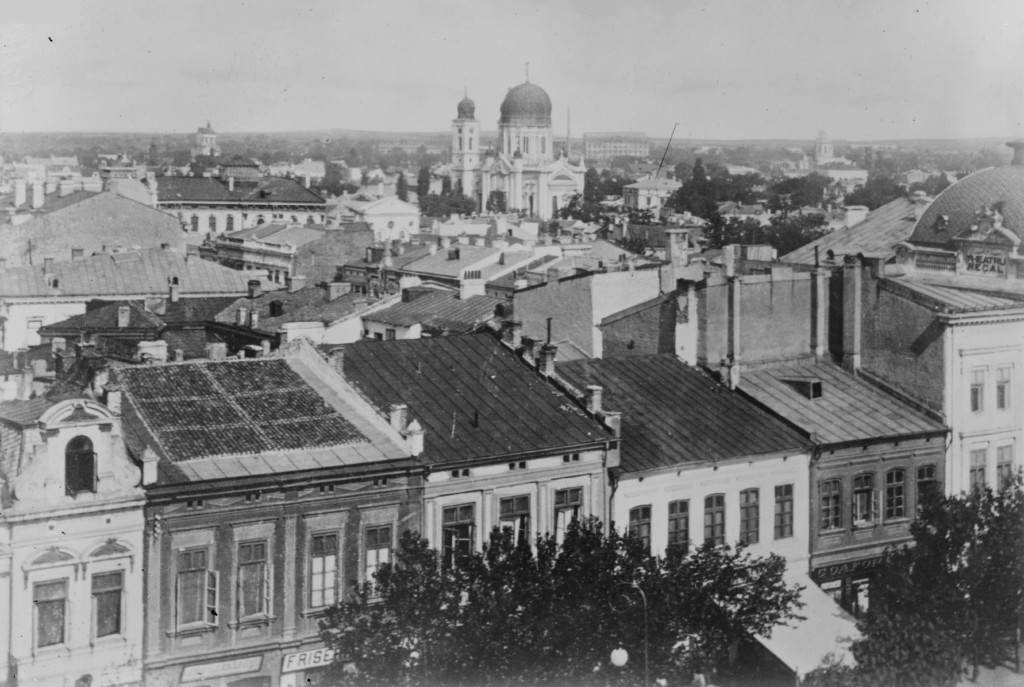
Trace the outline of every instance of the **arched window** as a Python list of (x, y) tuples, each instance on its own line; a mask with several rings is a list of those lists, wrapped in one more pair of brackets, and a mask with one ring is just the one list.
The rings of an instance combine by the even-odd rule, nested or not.
[(217, 227), (216, 216), (211, 214), (208, 219), (208, 227), (211, 232), (216, 232)]
[(67, 443), (65, 454), (65, 482), (67, 495), (73, 496), (80, 492), (96, 492), (96, 458), (91, 440), (84, 436), (77, 436)]
[(199, 232), (199, 219), (198, 215), (191, 215), (191, 232)]
[(231, 233), (234, 229), (234, 215), (229, 214), (226, 219), (226, 231)]

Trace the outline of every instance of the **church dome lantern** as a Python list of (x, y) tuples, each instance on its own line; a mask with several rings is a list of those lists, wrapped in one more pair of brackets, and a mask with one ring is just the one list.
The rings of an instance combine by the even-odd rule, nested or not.
[(515, 126), (551, 126), (551, 118), (552, 106), (548, 94), (540, 87), (528, 81), (509, 90), (500, 108), (500, 124)]
[(475, 102), (467, 96), (458, 103), (457, 110), (458, 119), (475, 119)]

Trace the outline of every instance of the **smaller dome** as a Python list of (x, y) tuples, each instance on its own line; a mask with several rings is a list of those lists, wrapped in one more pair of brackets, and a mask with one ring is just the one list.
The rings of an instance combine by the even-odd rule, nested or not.
[(466, 95), (458, 104), (457, 108), (458, 118), (461, 119), (475, 119), (475, 102)]

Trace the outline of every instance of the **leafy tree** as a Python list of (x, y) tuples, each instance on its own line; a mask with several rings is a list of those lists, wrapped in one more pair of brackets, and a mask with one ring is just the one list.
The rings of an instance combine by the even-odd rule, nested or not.
[(404, 174), (400, 172), (397, 182), (396, 194), (399, 200), (406, 202), (408, 201), (408, 183)]
[(452, 181), (450, 176), (445, 176), (442, 180), (441, 196), (450, 196), (453, 192)]
[(432, 217), (445, 217), (453, 214), (468, 215), (476, 211), (476, 202), (472, 198), (459, 194), (450, 194), (446, 196), (440, 196), (432, 192), (418, 199), (421, 214)]
[(908, 191), (912, 192), (920, 190), (933, 197), (937, 195), (951, 184), (944, 172), (939, 174), (930, 175), (924, 182), (913, 183)]
[(598, 202), (604, 199), (601, 193), (602, 180), (600, 174), (595, 168), (591, 167), (586, 172), (584, 178), (584, 200), (589, 201)]
[(863, 205), (872, 210), (899, 197), (904, 194), (904, 188), (896, 183), (890, 176), (877, 175), (869, 178), (864, 186), (847, 195), (845, 199), (845, 205)]
[[(699, 661), (704, 668), (727, 665), (731, 645), (795, 616), (799, 589), (783, 583), (784, 562), (780, 557), (754, 558), (744, 550), (706, 546), (689, 553), (674, 550), (665, 558), (651, 556), (639, 539), (604, 531), (595, 519), (571, 524), (560, 547), (551, 536), (539, 536), (533, 548), (515, 538), (511, 529), (494, 530), (482, 552), (454, 567), (440, 566), (437, 553), (416, 535), (404, 534), (393, 565), (381, 566), (376, 590), (364, 585), (355, 597), (329, 610), (320, 628), (325, 642), (352, 663), (346, 677), (344, 665), (335, 664), (333, 679), (364, 684), (496, 685), (525, 684), (637, 684), (643, 673), (645, 616), (652, 675), (680, 684)], [(609, 665), (609, 651), (621, 645), (634, 657), (622, 670)]]
[(486, 203), (486, 209), (488, 212), (503, 213), (507, 211), (507, 199), (504, 191), (500, 190), (493, 190), (490, 193)]
[(813, 172), (805, 176), (786, 179), (773, 185), (772, 192), (778, 196), (783, 196), (789, 201), (784, 204), (786, 208), (793, 209), (804, 207), (815, 207), (819, 206), (824, 196), (824, 191), (832, 183), (828, 177), (816, 172)]
[(419, 170), (417, 178), (417, 193), (420, 198), (427, 196), (430, 192), (430, 185), (431, 177), (429, 167), (423, 165)]

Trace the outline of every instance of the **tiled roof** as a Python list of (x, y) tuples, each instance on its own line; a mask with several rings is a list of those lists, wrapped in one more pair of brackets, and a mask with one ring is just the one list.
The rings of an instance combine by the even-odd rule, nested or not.
[[(469, 265), (501, 252), (500, 248), (462, 244), (456, 244), (447, 249), (441, 248), (433, 255), (429, 254), (406, 264), (403, 269), (407, 272), (428, 275), (435, 275), (449, 277), (461, 277), (462, 273)], [(449, 259), (449, 252), (457, 248), (459, 252), (459, 259)]]
[(166, 325), (161, 318), (155, 314), (146, 310), (143, 303), (126, 301), (103, 306), (46, 326), (40, 329), (42, 335), (59, 335), (64, 332), (72, 332), (119, 331), (119, 310), (122, 305), (127, 305), (129, 309), (129, 318), (126, 329), (135, 330), (160, 330)]
[(780, 259), (784, 262), (802, 264), (814, 264), (814, 249), (818, 247), (820, 263), (825, 264), (830, 250), (841, 265), (843, 255), (868, 254), (882, 254), (893, 255), (895, 245), (908, 239), (914, 230), (915, 219), (914, 204), (906, 198), (898, 198), (869, 213), (863, 221), (851, 227), (837, 229), (795, 250)]
[[(910, 238), (911, 243), (926, 245), (947, 245), (951, 239), (970, 227), (981, 209), (989, 209), (999, 203), (1004, 226), (1014, 232), (1019, 238), (1024, 239), (1024, 166), (1005, 166), (981, 170), (954, 183), (939, 193), (922, 215)], [(937, 222), (940, 216), (945, 216), (948, 221), (941, 223)]]
[(408, 459), (408, 452), (355, 407), (345, 393), (303, 360), (291, 357), (190, 363), (120, 368), (113, 375), (124, 391), (123, 416), (135, 450), (149, 444), (163, 459), (160, 466), (160, 482), (215, 480), (328, 468), (363, 466), (376, 462)]
[(910, 279), (886, 279), (881, 281), (882, 288), (900, 295), (922, 298), (935, 310), (951, 314), (995, 310), (1024, 308), (1024, 302), (978, 291), (928, 283)]
[(0, 402), (0, 420), (5, 422), (23, 427), (29, 426), (36, 422), (47, 409), (53, 405), (52, 401), (40, 396), (29, 400), (21, 400)]
[[(320, 322), (328, 324), (357, 311), (359, 301), (367, 301), (367, 296), (355, 293), (346, 293), (329, 302), (323, 287), (309, 286), (297, 291), (279, 291), (264, 293), (255, 299), (243, 298), (237, 299), (213, 318), (217, 322), (225, 324), (235, 324), (238, 310), (245, 308), (250, 313), (255, 306), (260, 318), (258, 328), (265, 332), (275, 332), (281, 325), (291, 322)], [(278, 301), (283, 309), (282, 315), (271, 317), (270, 312), (271, 302)]]
[(295, 180), (276, 177), (262, 177), (257, 184), (236, 183), (234, 192), (229, 190), (226, 181), (209, 177), (159, 177), (157, 181), (157, 190), (159, 202), (164, 204), (214, 202), (242, 202), (260, 204), (293, 203), (308, 205), (326, 205), (324, 198)]
[(251, 228), (242, 229), (226, 235), (231, 238), (238, 238), (276, 244), (288, 244), (294, 246), (299, 246), (323, 238), (325, 231), (323, 225), (300, 225), (276, 223), (270, 223)]
[(417, 419), (425, 430), (425, 459), (432, 465), (513, 456), (531, 452), (557, 453), (572, 447), (606, 441), (611, 437), (599, 423), (586, 415), (569, 399), (527, 367), (525, 363), (488, 334), (412, 340), (360, 342), (343, 346), (345, 376), (375, 407), (385, 414), (393, 403), (407, 403), (411, 419)]
[(760, 408), (740, 394), (729, 390), (707, 372), (684, 364), (670, 354), (612, 359), (584, 360), (557, 364), (556, 369), (559, 376), (581, 391), (588, 385), (601, 385), (603, 389), (603, 408), (622, 411), (622, 470), (627, 473), (697, 462), (707, 462), (786, 451), (801, 452), (811, 443), (802, 434)]
[[(809, 433), (815, 433), (820, 442), (837, 443), (923, 433), (940, 433), (944, 431), (943, 425), (830, 362), (814, 365), (790, 365), (743, 371), (739, 388), (767, 408)], [(812, 399), (802, 387), (814, 380), (822, 382), (822, 396)]]
[(419, 296), (410, 302), (402, 302), (364, 316), (364, 320), (405, 327), (419, 323), (428, 332), (446, 332), (456, 334), (471, 331), (481, 324), (494, 317), (496, 305), (503, 303), (502, 299), (485, 296), (476, 296), (466, 299), (460, 299), (458, 293), (441, 290), (435, 290)]
[(57, 287), (51, 287), (48, 283), (42, 267), (20, 267), (0, 271), (0, 297), (34, 297), (51, 295), (110, 297), (147, 294), (162, 295), (167, 293), (170, 280), (176, 276), (179, 280), (181, 294), (219, 294), (244, 293), (251, 275), (196, 258), (188, 258), (178, 253), (156, 249), (145, 251), (88, 257), (81, 260), (54, 264), (52, 274), (57, 281)]

